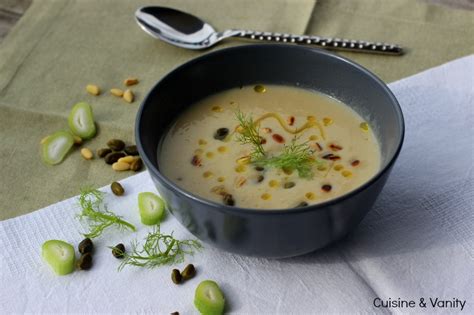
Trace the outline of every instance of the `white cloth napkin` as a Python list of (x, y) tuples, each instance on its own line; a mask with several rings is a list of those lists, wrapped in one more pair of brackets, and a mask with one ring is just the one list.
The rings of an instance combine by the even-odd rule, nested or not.
[[(150, 270), (130, 266), (117, 272), (118, 262), (106, 246), (142, 238), (149, 229), (139, 223), (136, 194), (143, 191), (156, 191), (148, 175), (144, 173), (123, 180), (126, 196), (118, 198), (109, 194), (107, 201), (109, 208), (135, 224), (139, 228), (137, 233), (109, 231), (97, 240), (93, 268), (86, 272), (78, 272), (62, 277), (55, 276), (41, 258), (41, 245), (47, 239), (61, 239), (76, 245), (82, 240), (80, 233), (84, 228), (75, 218), (78, 208), (74, 198), (60, 202), (30, 214), (0, 222), (0, 313), (20, 312), (49, 313), (153, 313), (168, 314), (175, 311), (185, 314), (197, 313), (193, 305), (194, 289), (203, 279), (213, 279), (219, 283), (227, 299), (227, 312), (244, 314), (293, 314), (357, 312), (431, 313), (448, 311), (460, 312), (460, 304), (455, 308), (432, 308), (429, 298), (466, 301), (462, 314), (474, 313), (474, 214), (473, 162), (474, 146), (473, 117), (474, 95), (474, 54), (389, 85), (401, 103), (406, 121), (406, 138), (402, 152), (389, 180), (374, 207), (353, 235), (331, 247), (305, 256), (288, 259), (274, 260), (245, 257), (224, 252), (206, 245), (203, 251), (185, 261), (197, 266), (197, 276), (183, 285), (174, 285), (170, 280), (171, 265)], [(376, 308), (373, 303), (375, 297), (385, 300), (415, 300), (415, 308)], [(179, 239), (193, 237), (169, 214), (162, 226), (162, 232), (174, 232)], [(425, 309), (419, 306), (420, 297), (428, 303)]]

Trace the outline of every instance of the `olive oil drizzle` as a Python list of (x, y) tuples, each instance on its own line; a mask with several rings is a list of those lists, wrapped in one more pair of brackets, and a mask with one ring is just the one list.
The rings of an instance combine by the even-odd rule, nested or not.
[[(322, 139), (325, 140), (326, 139), (324, 130), (321, 125), (317, 121), (316, 119), (308, 120), (305, 124), (300, 127), (293, 130), (288, 126), (284, 120), (278, 113), (271, 112), (264, 114), (253, 122), (256, 126), (260, 126), (260, 123), (264, 120), (269, 118), (273, 118), (277, 120), (277, 121), (284, 130), (291, 134), (296, 135), (310, 128), (314, 128), (318, 129)], [(238, 132), (241, 125), (237, 125), (231, 135), (231, 136), (236, 132)]]
[(320, 133), (321, 137), (325, 140), (325, 133), (322, 127), (317, 121), (316, 119), (312, 120), (309, 120), (302, 126), (293, 130), (287, 125), (285, 121), (279, 114), (272, 112), (264, 114), (263, 115), (254, 121), (255, 125), (260, 125), (260, 122), (268, 118), (275, 118), (284, 130), (291, 134), (296, 135), (307, 129), (314, 127), (316, 127)]

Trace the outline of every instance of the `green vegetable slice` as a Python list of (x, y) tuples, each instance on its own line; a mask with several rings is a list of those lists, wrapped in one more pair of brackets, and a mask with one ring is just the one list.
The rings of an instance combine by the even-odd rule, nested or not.
[(164, 214), (165, 203), (162, 199), (153, 193), (149, 192), (142, 192), (144, 193), (139, 193), (138, 198), (139, 211), (142, 223), (146, 225), (154, 225), (160, 222)]
[(72, 135), (68, 132), (63, 131), (59, 131), (51, 135), (46, 138), (42, 145), (42, 157), (44, 162), (53, 165), (60, 163), (64, 158), (74, 144), (74, 139)]
[(43, 258), (50, 266), (57, 275), (65, 275), (73, 272), (75, 268), (75, 254), (73, 246), (63, 241), (59, 240), (49, 240), (42, 244), (42, 254)]
[(224, 296), (217, 283), (211, 280), (205, 280), (200, 283), (197, 287), (195, 292), (195, 296), (194, 303), (199, 312), (204, 315), (218, 315), (223, 314), (224, 310), (225, 302)]
[(75, 105), (72, 109), (68, 119), (69, 126), (72, 132), (76, 135), (86, 140), (91, 138), (95, 136), (96, 132), (96, 127), (93, 116), (92, 107), (88, 104), (84, 102), (80, 102)]

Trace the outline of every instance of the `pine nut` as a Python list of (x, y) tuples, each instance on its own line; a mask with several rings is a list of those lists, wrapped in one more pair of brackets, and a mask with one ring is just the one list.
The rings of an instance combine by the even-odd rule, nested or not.
[(90, 84), (86, 86), (86, 89), (89, 94), (94, 95), (96, 96), (100, 94), (100, 88), (96, 85)]
[(118, 160), (118, 162), (122, 162), (130, 164), (136, 159), (134, 156), (125, 156), (127, 157), (123, 157)]
[(80, 152), (83, 158), (87, 160), (91, 160), (93, 158), (93, 154), (91, 150), (87, 148), (82, 148)]
[(133, 92), (129, 89), (125, 90), (125, 91), (123, 95), (123, 99), (129, 103), (132, 103), (134, 100), (134, 96)]
[(127, 86), (131, 86), (136, 84), (140, 81), (136, 78), (134, 77), (130, 77), (125, 80), (124, 79), (124, 84)]
[(125, 171), (130, 169), (130, 164), (123, 162), (116, 162), (112, 164), (112, 168), (116, 171)]
[(122, 97), (124, 93), (123, 90), (116, 88), (112, 88), (110, 91), (111, 94), (118, 97)]

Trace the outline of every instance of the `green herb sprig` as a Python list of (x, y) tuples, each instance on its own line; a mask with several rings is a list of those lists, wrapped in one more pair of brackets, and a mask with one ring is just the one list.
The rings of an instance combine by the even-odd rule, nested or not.
[(118, 252), (118, 254), (123, 255), (123, 260), (118, 269), (119, 271), (128, 265), (150, 268), (154, 268), (159, 266), (179, 263), (184, 261), (184, 258), (186, 254), (192, 255), (196, 251), (202, 250), (202, 246), (200, 242), (196, 240), (179, 240), (173, 237), (173, 233), (169, 234), (164, 234), (160, 232), (159, 224), (149, 233), (145, 239), (145, 243), (141, 246), (136, 240), (131, 243), (131, 248), (130, 252), (121, 250), (115, 247), (110, 248)]
[(135, 226), (124, 220), (119, 216), (107, 209), (103, 202), (103, 197), (104, 193), (96, 189), (88, 187), (89, 188), (83, 188), (79, 197), (79, 204), (82, 210), (78, 215), (79, 219), (87, 219), (89, 226), (89, 233), (82, 234), (85, 236), (92, 239), (100, 236), (107, 227), (114, 226), (123, 229), (128, 229), (132, 231), (136, 230)]
[(297, 139), (295, 136), (289, 145), (285, 145), (283, 151), (278, 155), (270, 157), (263, 157), (252, 162), (255, 164), (264, 167), (271, 167), (291, 171), (297, 170), (299, 177), (309, 179), (313, 177), (314, 173), (312, 169), (315, 164), (323, 163), (313, 158), (314, 151), (310, 149), (307, 143), (297, 143)]
[(262, 144), (262, 138), (259, 133), (258, 126), (254, 122), (252, 116), (243, 114), (240, 110), (237, 110), (236, 117), (239, 123), (240, 128), (239, 132), (236, 137), (237, 141), (243, 144), (248, 144), (252, 145), (253, 150), (250, 155), (252, 160), (261, 159), (265, 156), (265, 151)]
[(252, 147), (252, 151), (250, 155), (252, 163), (258, 166), (277, 168), (292, 171), (296, 170), (301, 178), (311, 179), (314, 175), (313, 166), (317, 164), (323, 164), (324, 162), (317, 160), (312, 156), (314, 152), (308, 145), (307, 142), (301, 143), (297, 143), (298, 137), (294, 137), (289, 145), (285, 145), (283, 150), (279, 155), (269, 156), (265, 151), (262, 144), (262, 137), (260, 136), (257, 124), (255, 124), (251, 115), (245, 115), (238, 109), (235, 115), (239, 123), (239, 133), (235, 139), (242, 144), (250, 144)]

